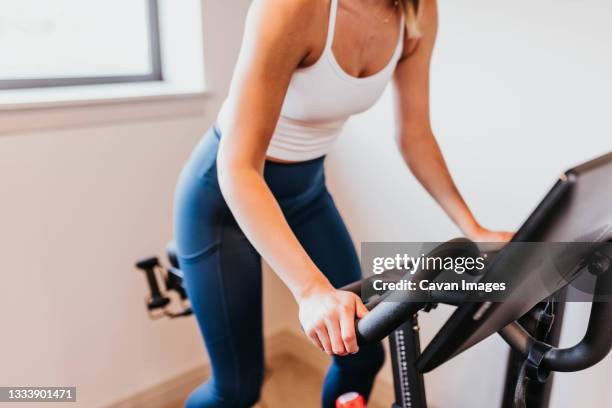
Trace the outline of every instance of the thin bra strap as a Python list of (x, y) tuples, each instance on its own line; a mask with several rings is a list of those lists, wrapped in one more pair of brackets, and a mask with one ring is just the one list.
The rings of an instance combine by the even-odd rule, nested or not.
[(406, 22), (405, 13), (403, 12), (401, 12), (400, 27), (400, 44), (404, 45), (403, 44), (404, 36), (405, 36), (406, 26)]
[(330, 0), (330, 12), (327, 37), (325, 47), (326, 50), (331, 48), (333, 44), (337, 14), (338, 4), (338, 0)]
[(400, 28), (400, 33), (398, 42), (396, 52), (402, 53), (403, 52), (404, 40), (406, 30), (405, 13), (401, 11), (400, 25), (399, 30)]

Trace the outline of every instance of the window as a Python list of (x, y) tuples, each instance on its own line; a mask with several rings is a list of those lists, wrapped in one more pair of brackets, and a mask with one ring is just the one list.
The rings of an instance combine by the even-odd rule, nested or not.
[(124, 83), (131, 82), (162, 81), (162, 76), (158, 8), (157, 0), (109, 0), (99, 1), (65, 0), (42, 1), (38, 0), (3, 0), (0, 10), (0, 89), (14, 89)]
[(212, 95), (206, 81), (204, 42), (205, 37), (204, 12), (201, 0), (0, 0), (0, 118), (0, 134), (56, 127), (64, 127), (174, 115), (202, 114), (203, 100)]

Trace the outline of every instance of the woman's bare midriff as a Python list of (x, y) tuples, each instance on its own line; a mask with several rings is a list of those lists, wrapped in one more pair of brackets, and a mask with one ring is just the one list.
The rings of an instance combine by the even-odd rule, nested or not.
[(269, 161), (274, 163), (285, 164), (291, 164), (298, 163), (298, 161), (293, 161), (283, 160), (281, 159), (268, 156), (266, 156), (266, 161)]

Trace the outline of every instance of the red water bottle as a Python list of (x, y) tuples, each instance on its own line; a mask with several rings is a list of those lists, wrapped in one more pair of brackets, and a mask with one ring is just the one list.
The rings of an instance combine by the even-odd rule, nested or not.
[(337, 398), (336, 403), (336, 408), (366, 408), (365, 399), (359, 393), (355, 392), (350, 392), (344, 394)]

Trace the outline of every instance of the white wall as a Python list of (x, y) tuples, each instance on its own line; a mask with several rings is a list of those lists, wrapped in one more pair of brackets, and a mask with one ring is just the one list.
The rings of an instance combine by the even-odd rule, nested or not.
[[(150, 321), (145, 312), (146, 285), (143, 275), (134, 269), (133, 264), (140, 257), (162, 253), (164, 245), (171, 236), (171, 208), (175, 182), (181, 167), (190, 151), (215, 116), (227, 88), (242, 33), (242, 26), (249, 0), (204, 1), (204, 33), (208, 66), (207, 79), (212, 87), (208, 99), (195, 100), (197, 115), (159, 118), (127, 122), (106, 122), (104, 115), (96, 120), (101, 125), (70, 127), (72, 120), (85, 115), (82, 109), (64, 109), (65, 127), (41, 131), (0, 135), (0, 252), (1, 256), (0, 337), (0, 385), (77, 385), (77, 407), (99, 407), (133, 394), (204, 363), (206, 358), (202, 342), (193, 319)], [(269, 333), (284, 326), (287, 296), (276, 288), (280, 285), (266, 274), (265, 290), (277, 292), (277, 296), (266, 296), (266, 328)], [(125, 107), (118, 105), (106, 108), (110, 116)], [(11, 120), (0, 112), (0, 120)]]
[[(500, 229), (517, 229), (561, 172), (571, 166), (612, 150), (612, 124), (609, 119), (612, 63), (612, 3), (604, 0), (587, 0), (579, 2), (545, 0), (533, 1), (492, 2), (486, 0), (440, 1), (440, 32), (432, 70), (432, 112), (434, 129), (455, 179), (469, 204), (484, 225)], [(438, 241), (458, 236), (458, 232), (405, 168), (395, 149), (391, 93), (387, 92), (372, 110), (351, 121), (328, 161), (329, 183), (356, 243), (364, 241)], [(496, 407), (500, 398), (506, 347), (500, 339), (493, 337), (426, 376), (430, 404), (439, 407)], [(557, 375), (551, 407), (590, 406), (612, 406), (609, 378), (612, 373), (612, 358), (608, 358), (598, 366), (584, 372)], [(569, 305), (562, 342), (568, 346), (582, 335), (588, 311), (581, 305)], [(424, 339), (429, 340), (451, 311), (437, 312), (422, 317)]]

